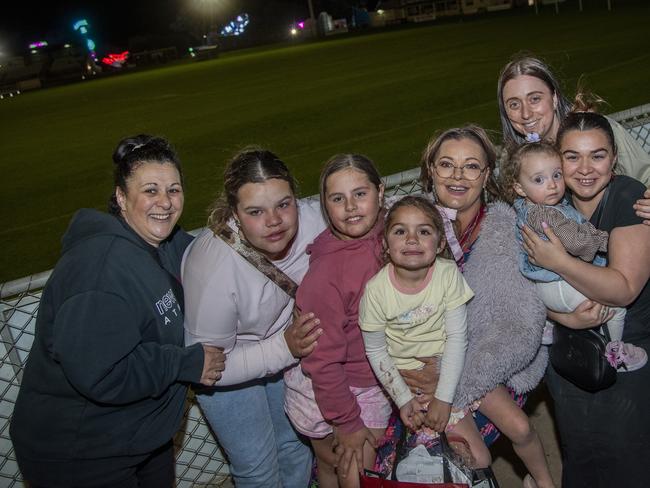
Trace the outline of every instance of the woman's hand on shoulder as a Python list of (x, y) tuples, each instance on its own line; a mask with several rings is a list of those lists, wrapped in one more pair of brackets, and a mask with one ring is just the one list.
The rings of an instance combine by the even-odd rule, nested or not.
[(225, 368), (226, 356), (222, 349), (224, 348), (202, 344), (204, 355), (204, 362), (202, 375), (200, 381), (200, 383), (206, 386), (212, 386), (220, 379)]
[(571, 329), (589, 329), (600, 325), (611, 319), (615, 312), (608, 307), (592, 300), (584, 300), (573, 312), (567, 313), (548, 311), (549, 318)]
[(644, 194), (644, 198), (637, 200), (633, 207), (636, 212), (636, 215), (641, 218), (645, 220), (642, 222), (646, 225), (650, 226), (650, 189), (647, 189)]
[(292, 355), (296, 358), (301, 358), (310, 354), (317, 345), (317, 340), (324, 331), (319, 327), (320, 321), (313, 313), (308, 313), (302, 314), (296, 309), (294, 311), (292, 323), (288, 326), (284, 333), (285, 340)]
[(542, 223), (548, 240), (542, 239), (533, 229), (526, 225), (522, 227), (523, 247), (524, 251), (528, 254), (529, 260), (532, 264), (557, 272), (562, 266), (567, 258), (573, 259), (567, 252), (559, 239), (551, 228), (546, 223)]

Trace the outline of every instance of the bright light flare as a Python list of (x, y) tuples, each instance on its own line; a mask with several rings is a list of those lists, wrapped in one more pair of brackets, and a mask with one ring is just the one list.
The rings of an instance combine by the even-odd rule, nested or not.
[(242, 13), (236, 17), (236, 19), (230, 22), (221, 29), (220, 35), (225, 37), (228, 36), (238, 36), (244, 33), (246, 29), (250, 22), (250, 19), (248, 13)]
[(103, 64), (117, 68), (121, 68), (126, 62), (130, 53), (129, 51), (125, 51), (121, 53), (112, 53), (107, 55), (101, 60)]

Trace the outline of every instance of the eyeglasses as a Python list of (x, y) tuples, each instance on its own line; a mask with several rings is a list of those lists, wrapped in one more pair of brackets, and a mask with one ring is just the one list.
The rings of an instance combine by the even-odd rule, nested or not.
[(460, 170), (461, 176), (463, 178), (470, 181), (476, 180), (487, 170), (487, 166), (483, 168), (477, 163), (469, 163), (459, 167), (448, 161), (442, 161), (434, 165), (434, 168), (437, 175), (442, 178), (450, 178), (454, 176), (456, 169)]

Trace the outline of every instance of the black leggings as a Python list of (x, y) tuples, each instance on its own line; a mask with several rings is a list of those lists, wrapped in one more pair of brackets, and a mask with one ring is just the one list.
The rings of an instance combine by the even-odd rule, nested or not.
[(650, 415), (647, 411), (650, 400), (650, 367), (646, 366), (637, 371), (617, 374), (617, 383), (609, 389), (595, 393), (584, 392), (559, 376), (550, 364), (545, 378), (554, 401), (556, 422), (560, 435), (563, 465), (562, 488), (599, 488), (648, 486), (648, 463), (650, 459)]
[[(71, 487), (67, 484), (65, 488), (173, 488), (175, 479), (175, 465), (173, 444), (170, 440), (168, 443), (151, 453), (145, 460), (134, 466), (123, 468), (125, 478), (120, 481), (107, 484), (96, 484)], [(63, 488), (59, 485), (42, 485), (28, 484), (28, 488)]]

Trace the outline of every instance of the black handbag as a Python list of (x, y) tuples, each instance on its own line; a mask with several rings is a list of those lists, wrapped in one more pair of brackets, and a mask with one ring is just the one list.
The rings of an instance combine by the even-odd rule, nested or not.
[(550, 361), (553, 367), (558, 374), (579, 388), (589, 392), (594, 392), (611, 387), (616, 382), (617, 370), (609, 364), (605, 354), (607, 344), (610, 340), (607, 324), (602, 326), (604, 335), (593, 329), (574, 330), (561, 325), (556, 324), (554, 328), (554, 341), (550, 349)]

